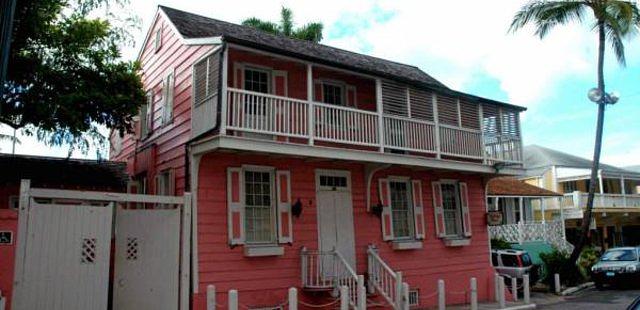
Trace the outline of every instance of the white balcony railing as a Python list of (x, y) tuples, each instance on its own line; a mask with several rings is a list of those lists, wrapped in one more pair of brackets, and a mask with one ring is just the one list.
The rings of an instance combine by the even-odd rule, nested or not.
[(403, 300), (403, 280), (401, 272), (396, 272), (387, 265), (378, 254), (376, 248), (370, 245), (367, 251), (369, 280), (374, 289), (379, 292), (382, 297), (395, 309), (405, 309), (402, 307), (404, 302), (409, 302)]
[(487, 163), (500, 162), (522, 162), (521, 140), (513, 135), (484, 137), (482, 131), (443, 124), (438, 125), (429, 121), (383, 114), (376, 112), (314, 102), (232, 88), (227, 88), (227, 102), (226, 129), (241, 132), (307, 139), (311, 141), (322, 141), (368, 147), (376, 147), (381, 150), (389, 149), (482, 160)]
[(507, 224), (488, 227), (490, 238), (499, 238), (511, 243), (519, 243), (541, 241), (545, 241), (563, 251), (570, 252), (574, 247), (566, 241), (564, 231), (564, 226), (561, 220), (556, 220), (558, 221), (526, 223), (520, 222), (517, 224)]
[[(607, 194), (595, 193), (594, 198), (594, 208), (640, 208), (640, 195), (636, 194)], [(576, 191), (576, 192), (565, 194), (561, 197), (557, 198), (547, 198), (545, 201), (545, 206), (550, 209), (557, 209), (561, 206), (568, 209), (580, 209), (586, 207), (588, 197), (588, 193)]]

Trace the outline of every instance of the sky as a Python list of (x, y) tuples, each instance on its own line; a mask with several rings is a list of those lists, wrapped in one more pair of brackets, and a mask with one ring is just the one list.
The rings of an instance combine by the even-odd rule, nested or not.
[[(239, 23), (245, 18), (253, 16), (277, 22), (282, 5), (293, 9), (295, 23), (299, 25), (308, 22), (322, 22), (325, 26), (323, 44), (417, 66), (451, 88), (469, 93), (526, 107), (527, 111), (522, 116), (522, 128), (524, 144), (537, 144), (587, 158), (592, 158), (594, 141), (597, 106), (586, 98), (587, 91), (596, 85), (597, 38), (589, 25), (573, 25), (556, 28), (542, 41), (529, 29), (509, 34), (508, 29), (513, 16), (527, 0), (459, 0), (455, 1), (425, 0), (412, 1), (404, 0), (297, 1), (243, 0), (230, 1), (210, 0), (206, 1), (184, 0), (145, 1), (136, 0), (129, 6), (142, 20), (141, 28), (134, 32), (137, 45), (122, 51), (124, 59), (135, 59), (158, 4), (196, 13), (227, 21)], [(622, 97), (617, 104), (606, 108), (602, 162), (619, 166), (640, 165), (640, 36), (626, 42), (627, 67), (619, 66), (609, 49), (605, 61), (605, 75), (608, 91), (616, 91)], [(17, 153), (57, 156), (67, 156), (67, 149), (48, 148), (30, 138), (22, 137), (22, 144), (16, 147)], [(4, 141), (0, 146), (0, 152), (11, 152), (11, 146)], [(74, 152), (73, 157), (95, 158), (95, 151), (85, 155)], [(5, 127), (0, 132), (11, 133)]]

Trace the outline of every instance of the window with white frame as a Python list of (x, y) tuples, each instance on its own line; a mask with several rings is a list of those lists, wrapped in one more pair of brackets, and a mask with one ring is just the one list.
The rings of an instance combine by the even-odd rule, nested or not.
[(448, 236), (457, 236), (462, 235), (462, 229), (461, 208), (459, 188), (456, 183), (441, 183), (442, 203), (445, 228), (444, 233)]
[(244, 68), (244, 89), (250, 91), (262, 93), (270, 93), (270, 79), (270, 71), (266, 70), (254, 68)]
[(564, 193), (571, 193), (577, 190), (577, 181), (568, 181), (562, 183)]
[(323, 98), (323, 102), (326, 103), (336, 105), (344, 105), (344, 87), (341, 85), (335, 83), (323, 82), (322, 85)]
[(154, 45), (155, 52), (159, 51), (162, 45), (162, 28), (156, 30), (155, 34)]
[(274, 243), (276, 234), (275, 227), (275, 212), (274, 177), (273, 171), (245, 169), (244, 173), (245, 209), (245, 233), (246, 243), (266, 243)]
[(166, 125), (172, 121), (173, 113), (174, 89), (174, 73), (170, 71), (166, 76), (163, 83), (163, 96), (162, 119), (162, 125)]
[(398, 239), (409, 238), (414, 238), (414, 220), (412, 212), (411, 191), (409, 181), (393, 180), (389, 182), (390, 196), (390, 205), (392, 214), (393, 228), (394, 237)]

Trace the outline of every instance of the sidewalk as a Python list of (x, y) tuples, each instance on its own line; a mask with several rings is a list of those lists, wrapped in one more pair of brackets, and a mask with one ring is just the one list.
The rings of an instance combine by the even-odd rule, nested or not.
[[(562, 296), (558, 296), (554, 294), (548, 293), (543, 293), (531, 292), (531, 304), (524, 304), (521, 298), (518, 302), (506, 302), (506, 309), (510, 309), (514, 310), (519, 309), (532, 309), (549, 304), (554, 304), (564, 302), (565, 300)], [(478, 308), (480, 310), (496, 310), (500, 309), (498, 302), (485, 302), (483, 303), (479, 303)], [(470, 305), (460, 305), (458, 306), (447, 306), (446, 309), (449, 310), (466, 310), (470, 309)], [(432, 309), (438, 309), (436, 308), (429, 308)]]

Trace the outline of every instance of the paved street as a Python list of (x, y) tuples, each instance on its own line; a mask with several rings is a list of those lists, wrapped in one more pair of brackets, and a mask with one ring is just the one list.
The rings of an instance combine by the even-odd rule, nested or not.
[(538, 301), (538, 309), (560, 309), (564, 310), (579, 309), (620, 309), (624, 310), (636, 297), (640, 296), (640, 290), (608, 290), (600, 291), (593, 289), (588, 289), (573, 296), (565, 297), (554, 300), (547, 303)]

